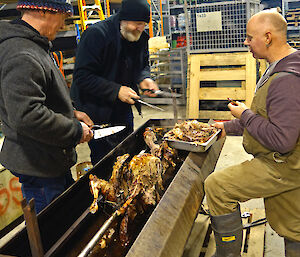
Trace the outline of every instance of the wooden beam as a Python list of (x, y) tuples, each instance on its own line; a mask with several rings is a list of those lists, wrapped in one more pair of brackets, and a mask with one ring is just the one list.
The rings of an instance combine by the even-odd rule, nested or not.
[(245, 61), (246, 59), (247, 53), (242, 53), (238, 52), (240, 53), (221, 53), (207, 54), (203, 54), (197, 55), (197, 58), (199, 58), (201, 63), (201, 66), (222, 66), (233, 65), (240, 66), (245, 65)]
[(198, 55), (191, 55), (190, 58), (190, 73), (189, 94), (189, 98), (188, 105), (189, 111), (188, 118), (192, 119), (196, 119), (198, 118), (199, 106), (199, 100), (200, 80), (200, 58), (198, 58)]
[(256, 85), (256, 61), (253, 57), (251, 53), (249, 52), (246, 59), (246, 94), (245, 103), (249, 108), (251, 105), (254, 94)]
[[(249, 236), (248, 251), (246, 256), (252, 257), (251, 256), (259, 257), (263, 257), (264, 256), (264, 252), (265, 232), (265, 224), (263, 224), (263, 225), (251, 227), (250, 230)], [(252, 212), (252, 222), (265, 217), (265, 210), (263, 209), (254, 209)]]
[(222, 81), (245, 80), (246, 72), (246, 70), (244, 69), (230, 69), (224, 70), (220, 69), (206, 70), (202, 70), (200, 69), (201, 80), (204, 81)]
[(205, 88), (201, 87), (199, 91), (199, 99), (204, 100), (223, 100), (227, 99), (227, 97), (231, 98), (235, 100), (245, 100), (246, 93), (244, 92), (246, 91), (241, 88), (227, 88), (223, 87), (217, 88)]
[(225, 120), (230, 120), (234, 118), (231, 114), (230, 111), (223, 111), (205, 110), (200, 110), (199, 113), (199, 118), (202, 119), (208, 119)]

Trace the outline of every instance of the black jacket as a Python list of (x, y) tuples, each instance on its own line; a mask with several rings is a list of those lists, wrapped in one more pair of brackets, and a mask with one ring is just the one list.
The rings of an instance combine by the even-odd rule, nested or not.
[[(113, 106), (117, 104), (118, 94), (121, 84), (115, 83), (118, 79), (118, 68), (121, 49), (121, 40), (119, 14), (116, 14), (105, 20), (97, 23), (91, 26), (83, 33), (77, 50), (75, 67), (73, 77), (73, 83), (71, 89), (71, 96), (77, 109), (86, 112), (95, 123), (101, 123), (110, 122)], [(144, 79), (150, 76), (149, 62), (148, 43), (149, 35), (143, 32), (137, 44), (136, 50), (138, 54), (138, 60), (135, 64), (135, 71), (133, 75), (134, 79), (133, 85), (129, 85), (133, 88)]]
[(56, 177), (64, 175), (69, 171), (70, 167), (76, 163), (76, 156), (75, 147), (82, 135), (82, 129), (80, 124), (75, 118), (68, 88), (59, 70), (55, 65), (49, 54), (49, 41), (37, 32), (23, 25), (0, 21), (0, 73), (1, 77), (0, 84), (0, 116), (2, 123), (2, 128), (5, 138), (0, 154), (0, 161), (2, 165), (11, 171), (21, 174), (42, 177)]

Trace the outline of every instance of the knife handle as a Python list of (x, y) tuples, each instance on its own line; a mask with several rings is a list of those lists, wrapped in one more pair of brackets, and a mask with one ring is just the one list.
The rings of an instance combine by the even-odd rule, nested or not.
[(142, 92), (148, 92), (155, 93), (155, 90), (149, 89), (141, 89)]
[(89, 127), (92, 129), (99, 129), (104, 128), (109, 126), (109, 124), (103, 124), (99, 125), (95, 124)]
[(231, 98), (227, 98), (227, 99), (229, 102), (230, 103), (235, 106), (238, 106), (237, 102), (235, 101)]

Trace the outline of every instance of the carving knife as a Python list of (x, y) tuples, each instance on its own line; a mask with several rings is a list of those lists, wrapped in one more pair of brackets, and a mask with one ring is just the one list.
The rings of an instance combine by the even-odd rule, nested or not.
[(94, 139), (97, 139), (105, 137), (119, 132), (123, 130), (124, 128), (125, 130), (125, 126), (114, 126), (112, 127), (103, 128), (97, 129), (93, 129), (93, 126), (92, 128), (94, 135)]

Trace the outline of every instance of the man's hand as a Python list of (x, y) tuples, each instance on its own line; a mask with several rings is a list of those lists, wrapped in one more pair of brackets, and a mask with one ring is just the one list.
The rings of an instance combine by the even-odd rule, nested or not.
[(118, 98), (123, 102), (130, 104), (134, 104), (135, 102), (132, 98), (136, 99), (140, 99), (140, 98), (134, 90), (129, 87), (125, 86), (121, 86), (118, 94)]
[(237, 105), (235, 105), (231, 103), (228, 104), (228, 108), (230, 109), (232, 115), (237, 118), (240, 119), (241, 116), (243, 112), (247, 109), (249, 109), (245, 104), (237, 101), (236, 102)]
[(74, 114), (77, 120), (78, 120), (85, 123), (86, 124), (90, 127), (94, 125), (94, 123), (86, 113), (80, 111), (74, 110)]
[(93, 138), (93, 134), (92, 130), (88, 127), (88, 125), (83, 122), (80, 122), (82, 127), (82, 132), (83, 130), (82, 136), (80, 142), (81, 143), (87, 142), (89, 141)]
[(222, 122), (217, 122), (212, 125), (212, 126), (216, 127), (214, 128), (222, 129), (221, 134), (220, 132), (219, 139), (220, 139), (226, 136), (226, 132), (224, 127), (224, 123)]
[(139, 85), (142, 90), (144, 90), (144, 94), (150, 97), (156, 97), (157, 95), (152, 92), (159, 90), (158, 86), (157, 85), (152, 79), (148, 78), (144, 79), (142, 82), (141, 81)]

